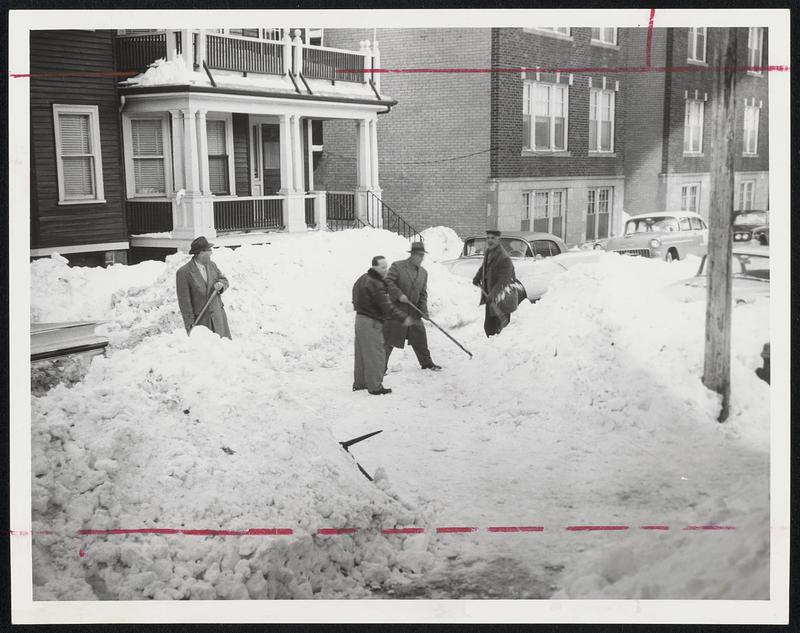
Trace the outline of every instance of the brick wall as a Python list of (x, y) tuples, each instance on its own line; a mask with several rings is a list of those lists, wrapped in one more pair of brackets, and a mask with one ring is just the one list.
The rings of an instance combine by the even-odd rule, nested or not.
[[(490, 78), (488, 74), (457, 73), (449, 74), (387, 74), (381, 76), (382, 93), (399, 101), (389, 114), (380, 115), (378, 120), (379, 176), (383, 200), (419, 230), (438, 225), (450, 226), (462, 236), (486, 229), (489, 165)], [(465, 28), (461, 29), (378, 29), (377, 35), (383, 68), (436, 67), (489, 67), (490, 61), (490, 29)], [(355, 185), (356, 128), (352, 121), (336, 122), (326, 121), (324, 125), (324, 151), (315, 175), (315, 184), (332, 189), (352, 189)], [(325, 29), (325, 44), (332, 47), (357, 49), (360, 39), (372, 39), (372, 29)], [(469, 154), (474, 156), (454, 159)]]

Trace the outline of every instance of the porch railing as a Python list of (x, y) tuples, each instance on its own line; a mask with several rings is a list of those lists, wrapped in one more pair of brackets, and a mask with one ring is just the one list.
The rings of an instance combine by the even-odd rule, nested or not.
[[(118, 35), (116, 41), (118, 70), (142, 71), (146, 70), (148, 66), (157, 60), (167, 57), (167, 35), (164, 31), (144, 34)], [(180, 47), (181, 34), (178, 32), (178, 41)]]
[(363, 227), (367, 225), (356, 216), (355, 192), (326, 191), (326, 224), (329, 230), (342, 230)]
[(305, 206), (305, 223), (308, 228), (317, 228), (316, 207), (316, 195), (312, 194), (313, 195), (306, 195), (304, 200)]
[(285, 227), (283, 198), (279, 196), (268, 196), (264, 197), (242, 197), (231, 199), (213, 201), (215, 227), (217, 231), (242, 231), (271, 229), (281, 230)]
[(158, 201), (128, 200), (126, 204), (127, 226), (129, 235), (135, 235), (151, 233), (169, 232), (173, 230), (172, 201)]
[(284, 62), (283, 43), (279, 41), (263, 40), (230, 35), (209, 34), (206, 37), (206, 58), (208, 67), (212, 69), (282, 75), (284, 71)]
[(364, 83), (366, 76), (364, 72), (335, 72), (338, 70), (350, 70), (363, 69), (365, 65), (365, 58), (363, 53), (308, 45), (303, 45), (302, 73), (305, 78)]
[(420, 233), (408, 222), (375, 194), (371, 191), (367, 191), (367, 221), (369, 225), (394, 232), (410, 240), (423, 241)]

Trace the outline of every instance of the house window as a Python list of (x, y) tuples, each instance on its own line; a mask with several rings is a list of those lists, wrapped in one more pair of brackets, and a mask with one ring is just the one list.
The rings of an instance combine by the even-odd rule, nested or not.
[(525, 82), (523, 89), (524, 94), (523, 107), (523, 144), (526, 149), (531, 149), (535, 151), (564, 151), (567, 147), (568, 86), (538, 82)]
[(615, 93), (611, 90), (591, 89), (590, 94), (590, 117), (589, 140), (589, 152), (612, 152), (614, 148), (613, 138), (614, 134)]
[(530, 231), (530, 222), (531, 200), (531, 192), (525, 192), (522, 194), (523, 198), (522, 211), (520, 231)]
[(758, 148), (758, 141), (759, 119), (760, 109), (754, 105), (745, 106), (744, 113), (744, 130), (743, 153), (746, 155), (756, 155)]
[(698, 213), (699, 211), (699, 207), (700, 183), (692, 183), (694, 184), (683, 185), (681, 191), (681, 211), (688, 211)]
[(564, 239), (564, 216), (566, 209), (566, 190), (536, 190), (528, 193), (528, 202), (532, 199), (533, 215), (533, 232), (549, 232)]
[(688, 99), (685, 106), (684, 141), (684, 154), (698, 154), (702, 153), (703, 124), (704, 114), (704, 102), (700, 100)]
[(741, 181), (739, 188), (739, 193), (738, 210), (745, 211), (753, 209), (754, 192), (755, 186), (755, 181), (749, 180), (751, 181)]
[(524, 29), (529, 32), (539, 32), (546, 35), (553, 35), (557, 37), (570, 38), (571, 36), (571, 27), (535, 27)]
[(207, 132), (208, 160), (209, 182), (211, 193), (215, 195), (230, 195), (229, 160), (226, 124), (226, 120), (206, 120)]
[(256, 28), (247, 29), (245, 28), (240, 29), (228, 29), (228, 33), (232, 35), (236, 35), (244, 37), (253, 38), (260, 38), (260, 29)]
[(586, 240), (593, 240), (608, 237), (611, 213), (613, 206), (613, 187), (601, 187), (588, 190), (588, 199), (586, 215)]
[(599, 43), (613, 45), (617, 44), (617, 28), (591, 28), (591, 43)]
[(689, 29), (688, 46), (688, 61), (706, 63), (706, 27), (693, 27)]
[[(750, 27), (748, 34), (748, 66), (753, 69), (762, 66), (763, 35), (764, 27)], [(751, 70), (752, 73), (762, 75), (761, 70)]]
[(104, 195), (98, 107), (89, 105), (57, 105), (53, 106), (59, 204), (104, 203)]
[(131, 147), (133, 166), (134, 196), (163, 196), (167, 194), (164, 142), (164, 132), (163, 121), (160, 117), (156, 119), (131, 119)]

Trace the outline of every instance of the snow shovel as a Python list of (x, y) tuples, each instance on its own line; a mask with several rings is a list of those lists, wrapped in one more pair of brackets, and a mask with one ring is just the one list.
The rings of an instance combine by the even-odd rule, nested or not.
[[(340, 444), (346, 452), (352, 456), (349, 452), (349, 447), (359, 442), (369, 438), (382, 432), (382, 430), (378, 430), (352, 439), (344, 442), (340, 442)], [(373, 481), (373, 479), (356, 460), (356, 464), (361, 473), (370, 481)]]
[(196, 326), (204, 314), (214, 297), (220, 292), (215, 288), (205, 304), (201, 311), (196, 318), (193, 323), (189, 330), (189, 334), (195, 326)]
[(470, 360), (472, 359), (473, 355), (454, 338), (427, 315), (414, 305), (410, 303), (405, 304), (410, 306), (426, 320), (428, 321), (444, 334), (469, 356)]

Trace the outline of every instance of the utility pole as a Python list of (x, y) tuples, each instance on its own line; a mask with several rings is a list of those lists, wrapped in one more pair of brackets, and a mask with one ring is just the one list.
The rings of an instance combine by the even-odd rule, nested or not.
[(731, 227), (734, 196), (735, 75), (737, 43), (736, 28), (711, 29), (716, 37), (717, 45), (713, 63), (715, 67), (711, 109), (712, 131), (710, 142), (711, 175), (707, 269), (708, 280), (703, 384), (722, 395), (722, 406), (718, 421), (723, 422), (728, 418), (730, 397), (731, 321), (732, 300), (731, 285), (732, 231)]

